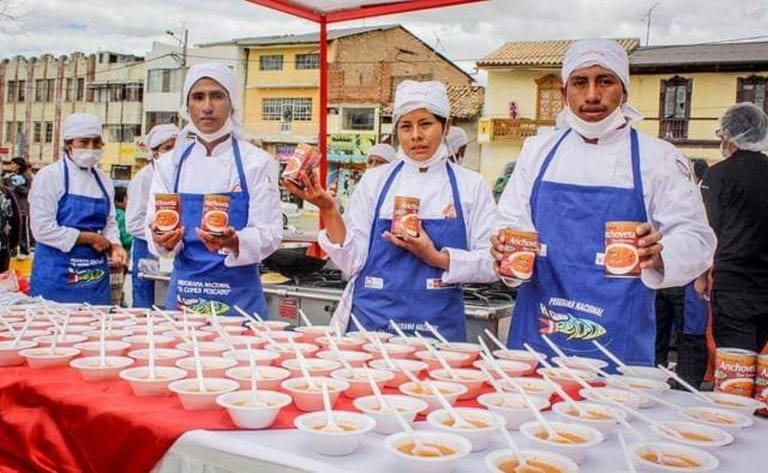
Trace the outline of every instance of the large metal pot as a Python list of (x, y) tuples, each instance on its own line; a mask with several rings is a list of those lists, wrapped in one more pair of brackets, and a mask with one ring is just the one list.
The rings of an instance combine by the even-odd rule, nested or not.
[(315, 272), (323, 268), (326, 263), (325, 259), (312, 257), (307, 255), (307, 251), (312, 243), (298, 242), (290, 242), (286, 243), (282, 243), (279, 249), (263, 261), (264, 266), (271, 270), (278, 272), (287, 277), (301, 277)]

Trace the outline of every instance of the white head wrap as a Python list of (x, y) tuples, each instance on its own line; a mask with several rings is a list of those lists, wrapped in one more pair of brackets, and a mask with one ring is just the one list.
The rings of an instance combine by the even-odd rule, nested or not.
[(438, 81), (420, 82), (410, 80), (406, 80), (399, 84), (396, 91), (393, 109), (393, 120), (395, 125), (403, 115), (418, 109), (425, 109), (433, 114), (448, 119), (450, 116), (450, 104), (444, 84)]
[[(620, 79), (628, 96), (630, 87), (629, 59), (626, 51), (617, 41), (608, 39), (587, 39), (574, 42), (566, 52), (561, 72), (562, 83), (567, 84), (572, 73), (578, 70), (597, 65), (610, 70)], [(622, 112), (629, 120), (634, 122), (641, 121), (643, 117), (641, 113), (626, 102), (622, 107)], [(558, 125), (562, 122), (565, 113), (561, 112), (558, 118)]]
[(76, 113), (68, 116), (65, 120), (62, 126), (62, 140), (70, 140), (76, 138), (87, 138), (100, 137), (102, 133), (102, 125), (99, 117), (91, 114)]
[(383, 159), (388, 162), (394, 162), (397, 158), (397, 153), (395, 149), (391, 146), (387, 144), (381, 143), (373, 146), (368, 152), (368, 157), (374, 155), (379, 157)]
[(467, 145), (469, 141), (468, 137), (466, 133), (462, 128), (455, 126), (451, 126), (448, 133), (446, 137), (446, 141), (448, 146), (451, 153), (457, 153), (459, 149), (463, 146)]
[(174, 138), (179, 134), (179, 130), (177, 126), (173, 124), (161, 124), (153, 127), (148, 134), (145, 142), (147, 147), (151, 149), (155, 149), (167, 141)]

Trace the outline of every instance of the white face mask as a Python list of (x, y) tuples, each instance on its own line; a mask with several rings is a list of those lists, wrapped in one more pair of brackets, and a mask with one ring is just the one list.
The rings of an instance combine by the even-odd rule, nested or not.
[(103, 151), (100, 149), (88, 149), (79, 148), (73, 149), (68, 153), (70, 157), (78, 167), (89, 169), (96, 165), (103, 157)]
[(210, 143), (215, 141), (232, 132), (232, 125), (231, 118), (228, 118), (220, 129), (212, 133), (205, 133), (199, 130), (194, 124), (195, 123), (190, 122), (190, 131), (203, 141)]
[(580, 135), (587, 139), (600, 139), (608, 133), (621, 127), (626, 124), (627, 120), (622, 111), (622, 106), (617, 107), (609, 116), (597, 122), (589, 122), (579, 118), (566, 104), (565, 124), (573, 129)]

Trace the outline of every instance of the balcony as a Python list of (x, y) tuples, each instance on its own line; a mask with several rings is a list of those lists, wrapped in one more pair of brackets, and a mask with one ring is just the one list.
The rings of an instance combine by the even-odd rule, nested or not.
[(688, 119), (684, 118), (665, 118), (660, 121), (660, 138), (674, 143), (687, 140), (688, 136)]
[(502, 118), (480, 119), (479, 141), (481, 137), (486, 141), (513, 142), (522, 142), (527, 138), (538, 134), (540, 128), (553, 127), (556, 123), (552, 120), (538, 120), (523, 118), (518, 119)]

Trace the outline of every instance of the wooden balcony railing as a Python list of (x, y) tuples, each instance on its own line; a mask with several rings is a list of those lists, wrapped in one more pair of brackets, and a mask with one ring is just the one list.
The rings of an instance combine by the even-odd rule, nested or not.
[(536, 135), (541, 127), (551, 127), (555, 125), (554, 120), (538, 120), (523, 118), (519, 119), (499, 118), (491, 118), (491, 139), (495, 141), (502, 141), (519, 142)]

